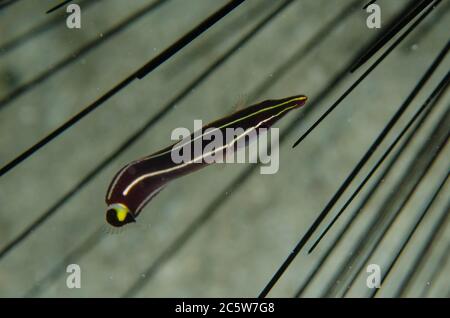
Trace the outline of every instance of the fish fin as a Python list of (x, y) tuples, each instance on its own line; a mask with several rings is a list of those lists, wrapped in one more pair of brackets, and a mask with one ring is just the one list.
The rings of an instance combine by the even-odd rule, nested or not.
[(238, 111), (245, 108), (247, 104), (248, 100), (248, 95), (246, 94), (239, 94), (236, 100), (235, 106), (235, 110), (233, 111)]

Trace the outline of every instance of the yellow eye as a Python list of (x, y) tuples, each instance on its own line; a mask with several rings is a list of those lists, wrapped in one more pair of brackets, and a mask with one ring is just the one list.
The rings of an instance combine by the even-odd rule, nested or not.
[(119, 227), (131, 222), (135, 222), (134, 217), (132, 213), (128, 207), (123, 204), (120, 203), (110, 204), (106, 213), (106, 219), (108, 223), (116, 227)]
[(117, 219), (121, 222), (124, 221), (127, 215), (128, 211), (124, 209), (117, 209), (116, 212)]

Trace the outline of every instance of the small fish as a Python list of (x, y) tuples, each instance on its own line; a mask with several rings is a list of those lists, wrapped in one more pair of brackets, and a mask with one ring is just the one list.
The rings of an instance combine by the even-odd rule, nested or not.
[[(176, 163), (172, 159), (172, 150), (179, 144), (177, 143), (146, 157), (129, 163), (116, 174), (109, 187), (106, 196), (106, 202), (107, 206), (106, 219), (109, 224), (115, 227), (120, 227), (134, 221), (148, 202), (163, 189), (169, 181), (197, 170), (209, 164), (201, 160), (193, 160), (188, 162)], [(200, 132), (194, 132), (185, 146), (194, 148), (193, 144), (199, 137), (203, 139), (212, 129), (218, 129), (224, 132), (228, 128), (241, 129), (244, 133), (231, 140), (227, 140), (226, 148), (234, 145), (237, 139), (241, 138), (250, 131), (258, 131), (257, 127), (269, 129), (275, 122), (286, 114), (289, 110), (303, 106), (308, 98), (302, 94), (290, 97), (276, 100), (267, 100), (238, 111), (228, 116), (213, 122), (203, 127)]]

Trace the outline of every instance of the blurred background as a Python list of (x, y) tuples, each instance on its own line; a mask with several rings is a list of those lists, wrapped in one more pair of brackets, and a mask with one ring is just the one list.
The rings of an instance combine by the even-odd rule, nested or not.
[[(449, 1), (443, 1), (293, 150), (292, 144), (383, 54), (387, 46), (354, 73), (348, 73), (349, 66), (412, 1), (380, 1), (382, 29), (369, 29), (365, 24), (369, 14), (362, 8), (369, 0), (301, 0), (293, 1), (247, 0), (144, 78), (130, 83), (77, 123), (0, 178), (0, 297), (257, 297), (327, 204), (399, 109), (448, 42), (450, 20)], [(308, 249), (370, 172), (449, 71), (450, 59), (445, 56), (433, 73), (327, 215), (325, 219), (267, 295), (273, 297), (450, 297), (450, 244), (448, 178), (450, 152), (447, 142), (450, 125), (448, 91), (441, 94), (419, 118), (401, 139), (312, 253)], [(46, 15), (46, 11), (62, 1), (38, 0), (0, 1), (0, 65), (0, 163), (2, 167), (85, 108), (228, 2), (223, 0), (132, 0), (97, 0), (73, 1), (81, 7), (81, 29), (67, 29), (65, 6)], [(105, 233), (105, 194), (112, 177), (124, 164), (170, 145), (170, 132), (176, 127), (193, 127), (194, 118), (209, 122), (233, 112), (243, 95), (247, 104), (286, 96), (305, 94), (310, 98), (303, 109), (293, 111), (277, 124), (282, 132), (279, 173), (261, 176), (255, 164), (214, 165), (170, 183), (141, 213), (138, 223), (115, 235)], [(71, 289), (66, 287), (66, 266), (77, 263), (81, 269), (81, 289)], [(367, 268), (371, 263), (380, 266), (382, 285), (377, 291), (366, 286)]]

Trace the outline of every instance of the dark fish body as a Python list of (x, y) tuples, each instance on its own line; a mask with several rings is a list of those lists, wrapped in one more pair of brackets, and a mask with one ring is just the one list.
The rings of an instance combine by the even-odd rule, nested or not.
[[(237, 138), (241, 138), (252, 131), (258, 133), (259, 128), (269, 128), (278, 120), (286, 114), (289, 110), (303, 106), (306, 101), (306, 97), (302, 95), (276, 100), (269, 100), (253, 105), (206, 125), (199, 131), (194, 132), (189, 138), (170, 146), (147, 157), (129, 163), (116, 174), (109, 187), (105, 200), (108, 205), (107, 222), (114, 226), (120, 226), (134, 221), (143, 208), (169, 181), (195, 171), (209, 164), (203, 160), (206, 155), (203, 150), (210, 141), (212, 132), (218, 130), (226, 137), (226, 128), (239, 129), (244, 133), (225, 141), (224, 148), (230, 148), (235, 146)], [(182, 146), (183, 150), (190, 149), (192, 154), (200, 148), (200, 156), (195, 157), (191, 161), (175, 163), (172, 156), (172, 150)], [(217, 155), (216, 151), (222, 151), (226, 149), (214, 149), (209, 155)]]

